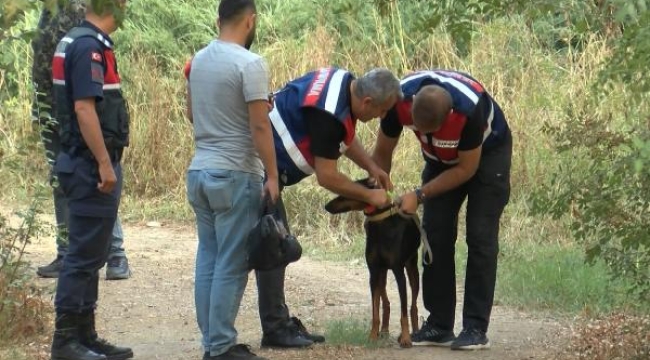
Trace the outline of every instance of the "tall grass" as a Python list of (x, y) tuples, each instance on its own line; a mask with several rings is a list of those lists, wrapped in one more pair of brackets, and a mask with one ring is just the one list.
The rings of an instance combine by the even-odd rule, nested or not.
[[(514, 138), (511, 202), (503, 216), (502, 243), (504, 248), (502, 278), (511, 288), (500, 288), (503, 296), (516, 293), (522, 306), (536, 302), (525, 298), (524, 282), (516, 282), (534, 276), (522, 270), (551, 271), (535, 267), (560, 264), (574, 275), (580, 266), (579, 248), (573, 248), (564, 223), (528, 217), (528, 194), (548, 179), (547, 174), (565, 160), (556, 155), (554, 139), (545, 132), (546, 126), (575, 121), (625, 108), (626, 88), (621, 88), (606, 99), (594, 99), (590, 87), (609, 52), (606, 43), (597, 36), (587, 39), (581, 51), (566, 50), (550, 52), (520, 18), (515, 17), (479, 24), (468, 57), (458, 57), (449, 35), (443, 31), (429, 29), (415, 33), (406, 2), (392, 2), (392, 11), (386, 18), (366, 2), (353, 2), (354, 10), (343, 11), (343, 2), (280, 1), (260, 0), (259, 42), (254, 50), (262, 54), (270, 65), (272, 88), (278, 88), (291, 79), (318, 67), (333, 64), (360, 74), (375, 66), (392, 68), (399, 77), (421, 68), (451, 68), (470, 72), (480, 80), (505, 110)], [(154, 218), (188, 222), (193, 219), (185, 197), (185, 172), (193, 152), (192, 128), (183, 116), (185, 83), (181, 73), (182, 65), (193, 53), (213, 37), (215, 2), (211, 0), (182, 1), (172, 4), (163, 0), (130, 3), (132, 21), (115, 34), (120, 68), (132, 118), (131, 143), (124, 160), (125, 186), (122, 214), (127, 220), (140, 221)], [(0, 72), (0, 160), (0, 190), (4, 199), (24, 200), (29, 193), (29, 184), (46, 181), (47, 168), (36, 130), (32, 127), (29, 114), (31, 94), (30, 77), (31, 51), (27, 43), (15, 42), (1, 50), (11, 51), (15, 59), (14, 72)], [(363, 254), (362, 217), (359, 213), (330, 217), (321, 208), (333, 195), (319, 187), (312, 177), (284, 192), (293, 230), (311, 255), (340, 259), (357, 258)], [(392, 178), (399, 190), (411, 189), (419, 183), (422, 161), (417, 142), (409, 132), (402, 135), (395, 157)], [(359, 137), (367, 149), (371, 150), (379, 123), (359, 124)], [(585, 154), (574, 153), (571, 170), (578, 175), (588, 171), (584, 164)], [(352, 178), (366, 176), (363, 172), (344, 159), (338, 167)], [(36, 25), (37, 14), (29, 14), (22, 27), (29, 28)], [(527, 253), (514, 256), (511, 249), (526, 249)], [(581, 282), (606, 280), (586, 276)], [(525, 267), (524, 255), (528, 256), (533, 266)], [(548, 264), (535, 265), (539, 258), (548, 259)], [(510, 272), (520, 278), (505, 280)], [(597, 296), (586, 292), (588, 298)]]
[(648, 304), (640, 304), (626, 294), (624, 281), (610, 281), (605, 263), (599, 262), (591, 266), (585, 265), (583, 252), (575, 247), (559, 245), (549, 245), (542, 247), (529, 245), (520, 247), (506, 246), (501, 252), (498, 286), (498, 297), (503, 304), (519, 307), (526, 310), (557, 311), (593, 315), (625, 310), (643, 312), (650, 311)]
[[(581, 56), (576, 58), (571, 54), (549, 54), (541, 47), (535, 46), (535, 37), (527, 28), (516, 21), (500, 21), (483, 25), (474, 40), (473, 51), (466, 59), (455, 55), (452, 42), (444, 32), (434, 32), (416, 42), (404, 35), (394, 21), (385, 21), (375, 10), (366, 16), (374, 21), (374, 26), (358, 26), (360, 33), (354, 34), (341, 33), (330, 25), (322, 22), (291, 37), (271, 38), (284, 23), (279, 12), (261, 17), (259, 33), (269, 39), (257, 49), (267, 60), (271, 67), (273, 88), (279, 88), (287, 81), (317, 67), (335, 64), (360, 74), (375, 66), (384, 66), (395, 70), (398, 76), (423, 67), (453, 68), (468, 71), (480, 79), (504, 108), (514, 133), (515, 153), (513, 168), (513, 186), (516, 197), (544, 177), (546, 168), (553, 166), (550, 139), (541, 132), (545, 123), (566, 121), (564, 111), (568, 103), (584, 102), (588, 95), (588, 85), (601, 61), (603, 50), (599, 39), (594, 39)], [(185, 83), (181, 74), (182, 65), (191, 54), (189, 50), (173, 59), (150, 52), (145, 46), (141, 53), (130, 45), (127, 52), (119, 54), (120, 66), (132, 117), (131, 145), (125, 157), (126, 195), (138, 199), (145, 199), (159, 205), (144, 211), (140, 205), (136, 207), (137, 218), (156, 214), (159, 209), (162, 216), (183, 219), (189, 214), (184, 210), (168, 213), (173, 209), (184, 209), (184, 173), (191, 158), (193, 149), (191, 127), (183, 117)], [(0, 114), (0, 130), (8, 136), (2, 141), (3, 159), (16, 159), (26, 166), (17, 174), (10, 175), (24, 188), (27, 183), (44, 179), (45, 163), (32, 160), (42, 158), (37, 136), (29, 120), (29, 105), (31, 90), (29, 74), (30, 54), (28, 45), (17, 43), (12, 49), (17, 55), (17, 92), (3, 97), (4, 105)], [(300, 226), (320, 223), (328, 219), (314, 216), (313, 208), (322, 206), (329, 196), (310, 179), (287, 191), (286, 195), (296, 224)], [(405, 132), (395, 157), (394, 180), (399, 188), (406, 189), (418, 184), (422, 160), (412, 135)], [(148, 37), (140, 33), (149, 26), (156, 31), (161, 24), (135, 24), (115, 36), (117, 40), (139, 42)], [(360, 126), (359, 137), (367, 148), (371, 149), (377, 129), (377, 122)], [(341, 170), (355, 177), (364, 175), (356, 167), (345, 161), (340, 164)], [(16, 182), (1, 186), (15, 197)], [(34, 25), (37, 16), (33, 15), (28, 19), (27, 27)], [(347, 38), (364, 38), (363, 42), (351, 43)], [(137, 200), (127, 199), (126, 204), (138, 204)], [(405, 48), (416, 50), (411, 54), (405, 53)], [(277, 6), (288, 6), (286, 1)], [(196, 48), (204, 44), (192, 44)]]

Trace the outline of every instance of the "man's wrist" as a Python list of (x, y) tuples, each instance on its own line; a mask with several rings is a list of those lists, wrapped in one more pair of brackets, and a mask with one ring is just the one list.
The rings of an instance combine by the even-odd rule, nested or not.
[(277, 172), (273, 173), (268, 173), (267, 171), (266, 175), (267, 179), (272, 179), (277, 181), (279, 178), (279, 176)]
[(416, 188), (414, 191), (414, 193), (416, 197), (418, 205), (423, 203), (425, 201), (425, 197), (424, 193), (421, 188)]

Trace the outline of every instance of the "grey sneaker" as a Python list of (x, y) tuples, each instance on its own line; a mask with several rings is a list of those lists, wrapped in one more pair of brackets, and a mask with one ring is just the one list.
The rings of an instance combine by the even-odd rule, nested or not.
[(451, 345), (451, 350), (473, 350), (490, 349), (490, 344), (488, 337), (487, 339), (486, 333), (479, 329), (475, 328), (467, 328), (462, 330), (458, 337), (455, 339)]
[(106, 269), (106, 280), (117, 280), (128, 279), (131, 274), (130, 269), (128, 263), (128, 258), (119, 256), (121, 257), (114, 257), (110, 258), (107, 262)]
[(57, 256), (50, 264), (38, 267), (37, 270), (37, 276), (44, 278), (58, 278), (58, 277), (63, 265), (63, 256)]
[(451, 345), (455, 338), (453, 331), (445, 330), (440, 329), (429, 323), (426, 320), (422, 325), (421, 329), (412, 334), (411, 333), (411, 338), (413, 346), (439, 346), (446, 347)]

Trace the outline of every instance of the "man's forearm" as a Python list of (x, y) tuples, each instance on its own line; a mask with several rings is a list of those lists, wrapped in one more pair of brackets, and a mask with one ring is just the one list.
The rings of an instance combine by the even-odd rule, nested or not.
[(352, 181), (348, 177), (338, 172), (332, 174), (317, 176), (318, 183), (324, 188), (338, 195), (367, 203), (369, 203), (369, 191), (363, 186)]
[(390, 172), (392, 168), (392, 154), (390, 155), (380, 155), (376, 150), (371, 157), (374, 162), (387, 173), (390, 174)]
[(471, 173), (462, 168), (454, 167), (444, 171), (439, 175), (425, 184), (421, 189), (424, 194), (424, 196), (428, 198), (437, 196), (443, 193), (456, 188), (468, 181), (473, 175), (473, 173)]
[(192, 122), (193, 124), (193, 117), (191, 101), (191, 93), (189, 81), (188, 81), (186, 85), (186, 116), (191, 124)]
[(355, 138), (348, 149), (345, 153), (345, 156), (351, 160), (357, 165), (368, 172), (372, 172), (372, 167), (376, 165), (373, 160), (363, 147), (359, 141)]
[(81, 134), (86, 144), (95, 158), (98, 164), (107, 163), (111, 162), (104, 140), (99, 120), (96, 111), (92, 108), (82, 108), (76, 110), (76, 113)]
[(278, 174), (277, 163), (273, 138), (270, 122), (253, 125), (251, 129), (253, 143), (260, 156), (265, 169), (266, 173), (269, 178), (278, 179)]
[(373, 161), (387, 173), (389, 173), (392, 169), (392, 161), (393, 153), (398, 141), (399, 137), (395, 138), (392, 138), (385, 135), (381, 129), (377, 138), (377, 140), (371, 157)]

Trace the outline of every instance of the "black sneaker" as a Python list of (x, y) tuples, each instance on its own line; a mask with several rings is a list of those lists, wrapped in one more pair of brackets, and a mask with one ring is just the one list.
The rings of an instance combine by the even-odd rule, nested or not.
[(445, 347), (451, 345), (455, 338), (455, 337), (452, 331), (440, 329), (429, 323), (425, 321), (420, 329), (411, 335), (411, 338), (413, 346), (440, 346)]
[(228, 349), (225, 353), (217, 356), (210, 356), (208, 352), (204, 353), (203, 360), (241, 360), (245, 359), (250, 360), (269, 360), (265, 358), (258, 356), (252, 352), (249, 345), (241, 344), (237, 344)]
[(44, 278), (58, 278), (60, 272), (63, 266), (63, 256), (58, 255), (50, 264), (43, 266), (37, 268), (37, 276)]
[(451, 350), (473, 350), (490, 349), (490, 344), (488, 337), (487, 339), (486, 333), (479, 329), (475, 328), (467, 328), (462, 330), (458, 337), (455, 339), (451, 345)]
[(294, 323), (298, 329), (298, 332), (304, 337), (310, 340), (315, 343), (324, 343), (326, 338), (322, 335), (310, 333), (308, 331), (301, 321), (296, 317), (291, 317), (290, 321)]
[(111, 258), (107, 261), (106, 270), (106, 280), (117, 280), (128, 279), (130, 276), (130, 271), (127, 258), (120, 256), (116, 256)]

